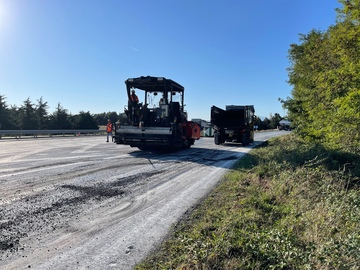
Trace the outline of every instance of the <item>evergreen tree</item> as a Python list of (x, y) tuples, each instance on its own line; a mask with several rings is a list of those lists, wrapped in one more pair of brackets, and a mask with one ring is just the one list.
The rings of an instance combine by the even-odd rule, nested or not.
[(98, 125), (105, 125), (107, 124), (107, 120), (108, 118), (107, 113), (104, 112), (104, 113), (93, 114), (95, 115), (93, 116), (95, 120), (96, 120)]
[[(115, 112), (109, 112), (107, 113), (108, 119), (110, 119), (112, 123), (117, 123), (115, 122), (119, 121), (119, 115)], [(107, 118), (106, 120), (106, 125), (107, 123)]]
[(279, 123), (282, 119), (282, 118), (279, 113), (275, 113), (274, 115), (270, 115), (270, 122), (268, 126), (269, 129), (277, 129), (278, 125), (279, 127)]
[(17, 130), (22, 128), (22, 120), (20, 110), (16, 105), (11, 105), (9, 111), (8, 109), (9, 115), (8, 113), (9, 118), (8, 122), (9, 124), (6, 129), (8, 129), (13, 130), (13, 129)]
[(6, 99), (4, 95), (0, 95), (0, 129), (8, 129), (9, 127), (9, 113), (5, 100)]
[(89, 111), (87, 112), (81, 111), (79, 114), (78, 120), (76, 124), (76, 128), (79, 129), (97, 129), (99, 128), (97, 122), (90, 113)]
[(93, 118), (97, 121), (98, 125), (107, 125), (107, 120), (109, 119), (114, 123), (118, 121), (119, 121), (120, 117), (116, 112), (106, 112), (108, 113), (103, 112), (105, 113), (95, 114), (94, 113)]
[(37, 125), (38, 129), (47, 129), (48, 127), (48, 119), (49, 121), (48, 114), (48, 110), (47, 112), (48, 107), (47, 102), (44, 102), (42, 97), (38, 100), (38, 103), (36, 107), (36, 112), (38, 124)]
[(264, 127), (264, 131), (265, 130), (269, 129), (270, 121), (266, 116), (262, 121), (262, 126)]
[(23, 103), (23, 104), (20, 108), (19, 113), (20, 111), (21, 127), (24, 130), (29, 130), (38, 129), (38, 122), (36, 112), (34, 105), (30, 100), (30, 98), (27, 98)]
[(60, 103), (58, 103), (56, 111), (50, 116), (50, 118), (49, 125), (51, 129), (71, 129), (72, 127), (70, 120), (71, 115), (68, 114), (67, 110), (62, 107)]
[(260, 117), (256, 117), (254, 124), (256, 127), (257, 125), (257, 130), (266, 130), (267, 128), (263, 121), (262, 121)]

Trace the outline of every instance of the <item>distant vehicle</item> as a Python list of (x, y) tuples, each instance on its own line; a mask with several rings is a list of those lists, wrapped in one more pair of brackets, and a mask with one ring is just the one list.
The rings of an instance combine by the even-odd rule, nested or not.
[(284, 120), (279, 121), (279, 124), (278, 129), (281, 130), (290, 131), (291, 129), (291, 122), (287, 120), (283, 119)]
[(214, 142), (217, 146), (226, 142), (238, 142), (245, 146), (254, 141), (254, 132), (255, 110), (253, 105), (227, 105), (225, 110), (222, 109), (215, 106), (211, 106), (211, 122), (214, 128)]
[[(188, 148), (195, 143), (194, 141), (200, 139), (200, 129), (199, 125), (192, 121), (187, 121), (187, 114), (184, 110), (184, 87), (172, 80), (161, 77), (142, 76), (137, 78), (130, 78), (125, 81), (129, 101), (128, 105), (124, 110), (127, 117), (127, 124), (121, 126), (117, 124), (115, 130), (115, 134), (113, 137), (115, 143), (129, 145), (132, 147), (137, 147), (141, 150), (183, 149)], [(131, 90), (143, 92), (143, 102), (136, 104), (130, 101)], [(140, 101), (142, 96), (139, 96)]]

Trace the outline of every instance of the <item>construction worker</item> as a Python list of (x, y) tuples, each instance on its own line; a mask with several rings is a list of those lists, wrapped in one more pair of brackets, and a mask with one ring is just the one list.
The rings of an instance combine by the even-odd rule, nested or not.
[(133, 105), (138, 104), (139, 100), (137, 95), (135, 94), (135, 90), (133, 89), (131, 90), (130, 101), (131, 101)]
[(130, 119), (133, 123), (137, 123), (137, 120), (138, 122), (140, 112), (139, 111), (141, 104), (139, 104), (139, 100), (137, 94), (136, 96), (135, 91), (136, 90), (132, 89), (129, 98), (128, 106), (129, 110), (130, 111), (132, 116), (131, 115)]
[(109, 142), (109, 137), (110, 135), (112, 139), (112, 133), (113, 127), (112, 123), (110, 119), (108, 119), (108, 122), (106, 127), (107, 137), (107, 141), (105, 142)]

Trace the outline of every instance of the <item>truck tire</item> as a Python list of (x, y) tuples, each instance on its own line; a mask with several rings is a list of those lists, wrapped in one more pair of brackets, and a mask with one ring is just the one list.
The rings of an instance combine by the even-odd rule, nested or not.
[(214, 141), (215, 145), (220, 145), (221, 143), (221, 135), (217, 132), (215, 132), (214, 135)]
[(249, 145), (250, 138), (250, 134), (248, 132), (244, 132), (242, 135), (241, 140), (242, 147), (243, 145), (244, 147), (248, 145)]
[(189, 139), (187, 139), (183, 141), (182, 146), (183, 149), (187, 149), (191, 147), (192, 143), (193, 142)]

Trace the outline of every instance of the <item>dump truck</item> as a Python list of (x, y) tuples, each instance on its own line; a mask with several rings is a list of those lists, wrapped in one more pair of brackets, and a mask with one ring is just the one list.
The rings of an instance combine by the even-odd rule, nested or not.
[(211, 106), (211, 123), (214, 129), (214, 142), (217, 146), (226, 142), (231, 142), (240, 143), (244, 146), (246, 146), (254, 140), (254, 132), (255, 110), (253, 105), (227, 105), (225, 110), (215, 106)]
[[(141, 150), (149, 150), (180, 149), (189, 148), (196, 140), (200, 139), (200, 127), (195, 122), (187, 120), (187, 114), (184, 108), (184, 87), (173, 80), (162, 77), (144, 76), (134, 78), (129, 78), (125, 81), (128, 103), (124, 110), (128, 120), (124, 126), (116, 122), (113, 140), (116, 144), (123, 144), (138, 148)], [(139, 102), (132, 101), (131, 94), (134, 91), (139, 98)]]

